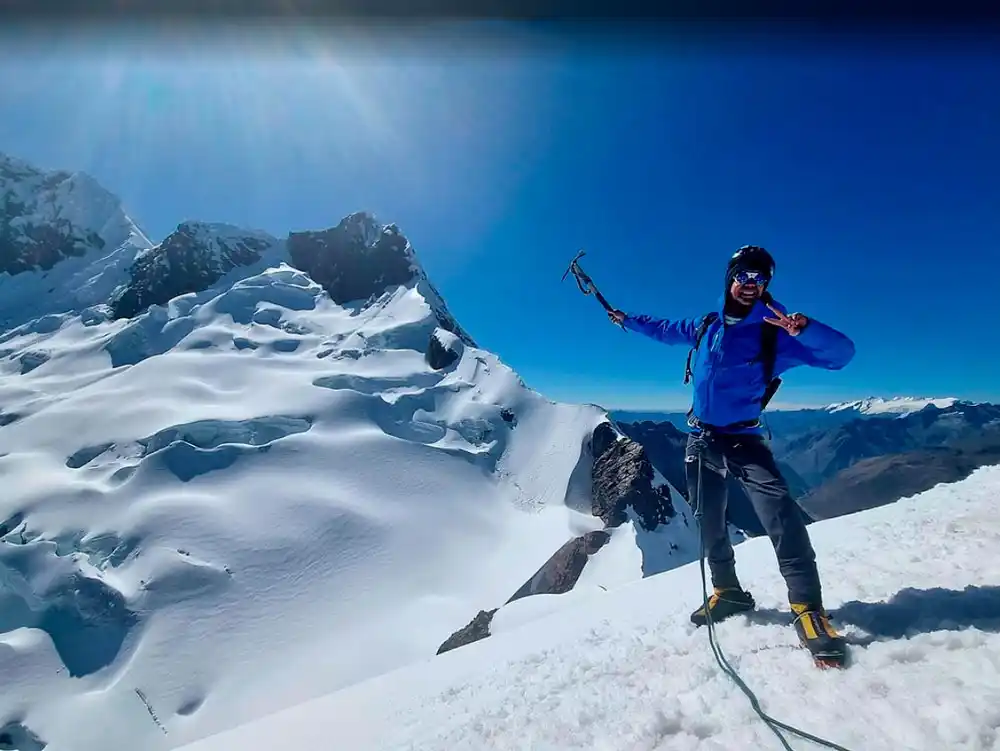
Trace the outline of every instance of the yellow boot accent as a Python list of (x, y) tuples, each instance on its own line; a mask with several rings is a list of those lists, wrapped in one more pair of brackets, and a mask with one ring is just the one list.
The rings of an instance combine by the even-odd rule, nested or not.
[(800, 603), (790, 603), (791, 609), (796, 615), (796, 620), (800, 620), (807, 637), (812, 640), (819, 637), (811, 618), (802, 618), (808, 613), (815, 612), (816, 618), (820, 625), (828, 636), (833, 639), (839, 639), (840, 635), (830, 623), (825, 609), (821, 608), (810, 608), (808, 604)]
[[(715, 587), (713, 593), (713, 594), (709, 596), (708, 601), (709, 609), (713, 608), (719, 600), (721, 595), (726, 590)], [(705, 615), (705, 607), (704, 605), (696, 611), (698, 614)]]

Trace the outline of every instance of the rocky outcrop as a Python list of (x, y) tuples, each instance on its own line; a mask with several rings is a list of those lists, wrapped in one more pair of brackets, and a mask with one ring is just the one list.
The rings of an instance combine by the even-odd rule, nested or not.
[[(589, 532), (566, 543), (527, 581), (506, 601), (505, 605), (527, 596), (542, 594), (560, 594), (570, 591), (576, 583), (590, 556), (600, 550), (610, 539), (610, 534), (602, 530)], [(489, 611), (481, 610), (469, 624), (455, 632), (439, 647), (437, 654), (489, 637), (491, 621), (498, 608)]]
[(430, 337), (426, 354), (426, 359), (430, 367), (436, 370), (441, 370), (449, 367), (453, 364), (460, 358), (460, 354), (454, 347), (450, 347), (443, 343), (435, 331)]
[(32, 270), (48, 271), (65, 258), (83, 256), (89, 248), (103, 249), (105, 242), (93, 231), (80, 231), (64, 220), (56, 220), (51, 224), (24, 224), (16, 231), (13, 222), (23, 217), (26, 206), (10, 196), (5, 196), (0, 208), (0, 271), (13, 275)]
[(687, 440), (687, 435), (669, 422), (655, 422), (649, 420), (638, 422), (617, 422), (615, 427), (643, 447), (652, 464), (682, 495), (686, 493), (686, 480), (684, 464), (684, 457)]
[(292, 232), (287, 239), (288, 252), (292, 265), (304, 271), (327, 291), (335, 302), (342, 305), (353, 301), (363, 301), (382, 292), (388, 286), (409, 284), (415, 278), (415, 266), (408, 242), (394, 224), (378, 229), (372, 217), (363, 213), (354, 213), (343, 219), (335, 228), (319, 231)]
[(473, 339), (460, 327), (417, 261), (412, 246), (395, 224), (380, 226), (373, 216), (364, 212), (356, 212), (346, 217), (335, 227), (327, 230), (290, 233), (286, 242), (291, 265), (305, 272), (325, 289), (334, 301), (340, 304), (370, 300), (380, 296), (387, 288), (399, 285), (417, 285), (433, 309), (439, 325), (467, 344), (474, 345)]
[(498, 608), (487, 611), (481, 610), (469, 624), (453, 633), (438, 649), (436, 654), (441, 654), (452, 649), (480, 640), (489, 636), (489, 625)]
[[(302, 271), (321, 286), (337, 304), (370, 303), (380, 297), (387, 289), (401, 285), (417, 287), (432, 308), (439, 325), (471, 346), (475, 342), (458, 324), (418, 263), (412, 247), (396, 225), (381, 226), (369, 213), (357, 212), (346, 217), (336, 226), (325, 230), (293, 232), (283, 241), (267, 234), (228, 225), (184, 222), (160, 244), (139, 254), (128, 269), (129, 280), (117, 288), (110, 302), (113, 318), (134, 317), (154, 305), (164, 305), (176, 296), (206, 290), (234, 268), (285, 262)], [(454, 349), (439, 341), (430, 343), (428, 358), (444, 364), (431, 367), (447, 367), (449, 358), (456, 356), (441, 350)]]
[(152, 305), (162, 305), (177, 296), (207, 289), (225, 274), (238, 266), (249, 266), (261, 260), (263, 254), (278, 243), (276, 239), (263, 233), (256, 233), (229, 226), (187, 222), (181, 224), (160, 244), (138, 256), (129, 270), (130, 282), (118, 292), (110, 303), (115, 318), (130, 318), (146, 310)]
[(592, 453), (594, 457), (592, 506), (594, 515), (602, 519), (608, 527), (616, 527), (627, 520), (626, 509), (631, 506), (645, 530), (654, 530), (658, 525), (666, 523), (676, 513), (669, 496), (669, 490), (666, 485), (653, 486), (654, 469), (642, 445), (623, 435), (617, 433), (610, 423), (604, 422), (595, 429), (592, 439)]
[[(630, 423), (618, 422), (618, 428), (643, 447), (651, 463), (687, 501), (687, 485), (684, 460), (687, 440), (687, 435), (669, 422), (642, 421)], [(750, 537), (764, 535), (765, 531), (748, 497), (735, 476), (730, 473), (727, 478), (728, 501), (727, 506), (727, 521)], [(807, 486), (790, 467), (779, 462), (779, 467), (788, 484), (793, 497), (798, 498), (807, 490)], [(805, 514), (807, 523), (812, 520)]]
[[(542, 594), (563, 594), (573, 589), (591, 557), (611, 539), (609, 530), (626, 522), (630, 507), (639, 525), (646, 531), (653, 531), (676, 516), (667, 485), (654, 486), (654, 470), (642, 446), (616, 430), (610, 422), (602, 422), (593, 432), (590, 442), (593, 514), (605, 521), (605, 529), (592, 531), (566, 542), (509, 598), (505, 604), (530, 596)], [(453, 634), (439, 649), (439, 653), (489, 636), (489, 625), (495, 611), (481, 611), (471, 623)], [(511, 422), (517, 422), (510, 412)]]
[(576, 583), (590, 556), (600, 550), (610, 539), (609, 533), (602, 530), (589, 532), (566, 543), (527, 581), (511, 597), (506, 604), (527, 596), (538, 594), (560, 594), (570, 591)]

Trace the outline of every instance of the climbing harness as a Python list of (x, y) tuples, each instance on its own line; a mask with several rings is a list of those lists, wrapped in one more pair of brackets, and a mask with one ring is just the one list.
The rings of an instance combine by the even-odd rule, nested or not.
[(756, 696), (740, 677), (722, 653), (715, 632), (709, 601), (705, 564), (706, 554), (704, 537), (701, 532), (702, 508), (702, 451), (698, 452), (697, 483), (697, 496), (695, 508), (695, 518), (697, 522), (700, 541), (700, 569), (703, 592), (703, 601), (710, 644), (717, 662), (724, 673), (730, 677), (749, 699), (753, 709), (764, 722), (775, 734), (786, 751), (794, 751), (781, 731), (783, 730), (835, 751), (851, 751), (844, 747), (772, 718), (763, 711)]

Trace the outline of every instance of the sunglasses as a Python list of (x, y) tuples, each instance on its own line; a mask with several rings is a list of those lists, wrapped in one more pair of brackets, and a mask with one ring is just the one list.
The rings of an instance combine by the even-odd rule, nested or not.
[(759, 271), (745, 270), (736, 273), (733, 278), (738, 284), (743, 285), (752, 283), (758, 286), (765, 286), (769, 281), (769, 277), (764, 273)]

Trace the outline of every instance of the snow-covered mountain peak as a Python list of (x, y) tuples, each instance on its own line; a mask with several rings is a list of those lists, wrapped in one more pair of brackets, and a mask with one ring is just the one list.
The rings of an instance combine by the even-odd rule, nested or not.
[(940, 409), (944, 409), (953, 406), (961, 400), (951, 397), (937, 398), (900, 396), (889, 398), (871, 396), (863, 399), (828, 405), (825, 410), (829, 412), (841, 412), (851, 410), (864, 415), (871, 415), (894, 414), (903, 415), (922, 410), (929, 406)]
[(91, 176), (85, 172), (44, 171), (22, 160), (0, 154), (0, 247), (0, 271), (13, 275), (25, 271), (50, 268), (67, 256), (81, 256), (93, 249), (111, 251), (128, 242), (136, 248), (150, 247), (151, 243), (123, 210), (120, 199), (102, 186)]
[(258, 271), (269, 262), (278, 263), (283, 242), (265, 232), (240, 228), (229, 224), (188, 221), (182, 223), (159, 244), (140, 253), (128, 270), (129, 278), (116, 292), (110, 304), (115, 318), (128, 318), (139, 314), (152, 305), (164, 305), (174, 297), (207, 289), (235, 269), (242, 269), (248, 274)]
[(142, 255), (146, 255), (159, 250), (158, 257), (163, 261), (168, 261), (171, 251), (175, 252), (181, 248), (197, 248), (203, 257), (197, 260), (212, 266), (227, 270), (236, 266), (249, 266), (245, 258), (256, 257), (269, 249), (279, 245), (281, 240), (264, 231), (244, 228), (229, 224), (188, 220), (179, 224), (177, 228), (158, 245), (151, 248)]
[(126, 279), (126, 269), (138, 252), (151, 247), (150, 241), (125, 212), (118, 197), (100, 185), (93, 177), (81, 172), (45, 171), (10, 156), (0, 154), (0, 331), (46, 314), (78, 310), (107, 301), (112, 292)]
[[(44, 174), (43, 171), (31, 164), (21, 159), (0, 151), (0, 180), (17, 181), (22, 181), (38, 177)], [(53, 173), (53, 176), (65, 177), (69, 174), (65, 172)]]
[(132, 318), (154, 305), (164, 306), (175, 297), (227, 285), (285, 262), (311, 275), (337, 304), (371, 303), (396, 286), (419, 286), (442, 326), (459, 336), (468, 345), (473, 339), (457, 324), (417, 259), (413, 247), (395, 224), (382, 225), (372, 213), (360, 210), (344, 217), (336, 226), (325, 229), (293, 232), (281, 239), (263, 231), (204, 221), (185, 221), (158, 244), (152, 244), (124, 212), (119, 199), (83, 172), (45, 172), (22, 160), (3, 155), (0, 164), (0, 332), (48, 315), (75, 312), (107, 303), (113, 318)]
[(187, 220), (178, 224), (175, 231), (199, 239), (218, 242), (233, 241), (238, 241), (248, 238), (253, 238), (272, 243), (278, 241), (275, 237), (264, 231), (245, 228), (227, 223), (192, 220)]
[(377, 244), (383, 232), (398, 232), (398, 228), (393, 225), (382, 226), (373, 213), (363, 211), (351, 213), (341, 221), (346, 233), (363, 248), (372, 248)]

